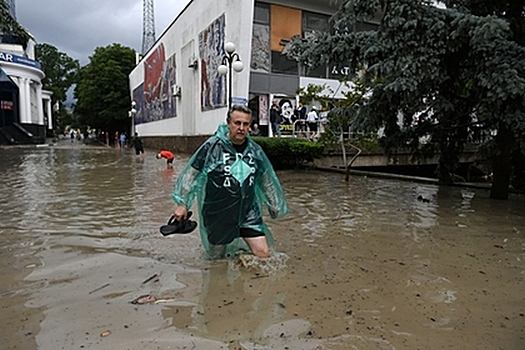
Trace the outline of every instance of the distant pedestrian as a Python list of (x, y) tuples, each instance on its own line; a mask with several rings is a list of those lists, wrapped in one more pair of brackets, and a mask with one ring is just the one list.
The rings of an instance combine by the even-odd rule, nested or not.
[(272, 105), (270, 109), (270, 119), (272, 131), (274, 137), (280, 137), (281, 135), (280, 129), (281, 119), (281, 109), (278, 104), (278, 102), (275, 98), (272, 102)]
[(307, 115), (307, 119), (308, 127), (310, 132), (309, 139), (312, 140), (314, 139), (317, 133), (317, 123), (318, 117), (317, 113), (316, 108), (314, 105), (311, 110)]
[(306, 138), (306, 116), (307, 108), (301, 103), (303, 102), (299, 102), (299, 105), (295, 112), (297, 120), (296, 125), (296, 130), (294, 131), (298, 132), (299, 137), (303, 137)]
[(121, 133), (120, 136), (120, 147), (123, 148), (125, 147), (126, 143), (126, 135), (125, 133)]
[(261, 130), (259, 128), (257, 123), (254, 123), (249, 133), (250, 133), (250, 136), (260, 136), (261, 134)]
[(144, 157), (144, 150), (142, 141), (137, 132), (135, 132), (135, 135), (132, 141), (132, 144), (135, 150), (136, 156), (141, 156), (142, 160)]
[(170, 169), (173, 167), (173, 163), (175, 156), (173, 153), (167, 150), (161, 150), (156, 156), (157, 159), (165, 158), (167, 161), (167, 168)]

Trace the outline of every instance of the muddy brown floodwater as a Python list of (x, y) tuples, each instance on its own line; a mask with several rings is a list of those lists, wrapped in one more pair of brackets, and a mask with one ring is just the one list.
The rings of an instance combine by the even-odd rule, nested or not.
[[(170, 196), (174, 181), (188, 157), (177, 157), (172, 171), (149, 150), (143, 162), (136, 160), (131, 149), (116, 150), (103, 147), (72, 146), (65, 141), (46, 148), (0, 148), (0, 349), (240, 349), (244, 350), (285, 349), (525, 349), (525, 197), (514, 195), (507, 201), (491, 201), (486, 190), (448, 187), (355, 176), (346, 184), (343, 175), (311, 171), (278, 171), (292, 211), (284, 220), (267, 220), (276, 237), (275, 258), (264, 266), (250, 267), (250, 261), (206, 261), (197, 233), (164, 237), (158, 231), (174, 209)], [(131, 300), (150, 294), (150, 304), (131, 304)]]

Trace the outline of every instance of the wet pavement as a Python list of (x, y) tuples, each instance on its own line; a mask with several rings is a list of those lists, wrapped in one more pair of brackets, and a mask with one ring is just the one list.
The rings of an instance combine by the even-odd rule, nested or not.
[[(266, 219), (276, 238), (275, 257), (264, 266), (247, 258), (239, 262), (205, 260), (197, 233), (164, 237), (158, 231), (175, 209), (170, 197), (173, 184), (188, 157), (178, 155), (172, 170), (150, 150), (143, 161), (135, 157), (133, 150), (71, 144), (63, 140), (56, 146), (0, 149), (0, 345), (0, 349), (429, 349), (522, 349), (525, 342), (525, 196), (511, 195), (510, 201), (491, 201), (487, 190), (353, 176), (347, 184), (342, 174), (307, 171), (278, 171), (292, 212), (283, 220)], [(140, 305), (130, 302), (143, 295), (152, 295), (157, 302)]]

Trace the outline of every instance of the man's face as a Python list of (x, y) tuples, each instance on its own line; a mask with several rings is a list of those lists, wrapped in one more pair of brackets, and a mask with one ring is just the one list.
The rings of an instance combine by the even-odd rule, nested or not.
[(249, 114), (239, 111), (233, 111), (231, 115), (230, 122), (228, 123), (229, 133), (229, 137), (234, 144), (241, 144), (245, 142), (246, 136), (248, 132), (251, 120), (251, 116)]

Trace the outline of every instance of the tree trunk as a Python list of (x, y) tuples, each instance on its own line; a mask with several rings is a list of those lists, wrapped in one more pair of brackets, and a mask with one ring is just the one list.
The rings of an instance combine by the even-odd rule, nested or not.
[(510, 157), (511, 153), (513, 136), (511, 131), (504, 122), (500, 122), (498, 133), (495, 140), (497, 149), (497, 153), (494, 155), (493, 166), (493, 182), (491, 188), (490, 198), (495, 199), (500, 199), (504, 200), (508, 199), (510, 182), (511, 168)]

